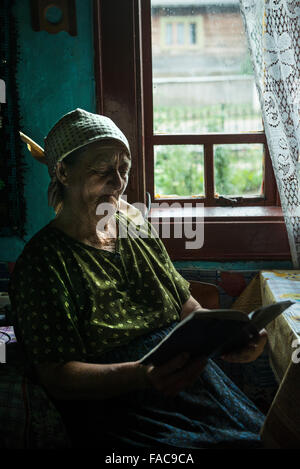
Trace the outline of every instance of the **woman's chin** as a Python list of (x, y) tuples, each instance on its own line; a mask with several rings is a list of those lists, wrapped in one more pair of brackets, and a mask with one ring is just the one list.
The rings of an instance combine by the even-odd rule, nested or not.
[(100, 197), (98, 203), (106, 203), (118, 205), (118, 199), (113, 195), (104, 195)]
[(114, 196), (109, 196), (109, 199), (111, 203), (112, 203), (116, 206), (118, 206), (118, 199)]

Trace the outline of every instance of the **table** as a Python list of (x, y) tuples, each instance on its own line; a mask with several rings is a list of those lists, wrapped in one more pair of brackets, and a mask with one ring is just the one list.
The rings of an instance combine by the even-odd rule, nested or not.
[(295, 303), (267, 326), (269, 341), (270, 362), (279, 384), (279, 388), (270, 408), (260, 435), (268, 448), (300, 448), (300, 271), (293, 270), (283, 271), (271, 271), (260, 271), (259, 278), (262, 303), (264, 305), (288, 299), (295, 301)]

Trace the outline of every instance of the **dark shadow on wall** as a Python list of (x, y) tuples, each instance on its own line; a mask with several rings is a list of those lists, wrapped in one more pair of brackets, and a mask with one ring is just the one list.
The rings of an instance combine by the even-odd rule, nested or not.
[(23, 177), (26, 166), (23, 160), (19, 130), (20, 115), (19, 111), (18, 92), (16, 80), (16, 72), (19, 54), (18, 50), (17, 35), (17, 29), (12, 12), (14, 0), (2, 0), (0, 3), (0, 79), (5, 82), (5, 102), (0, 104), (0, 236), (10, 236), (17, 235), (23, 238), (25, 234), (26, 210), (24, 194), (24, 184)]

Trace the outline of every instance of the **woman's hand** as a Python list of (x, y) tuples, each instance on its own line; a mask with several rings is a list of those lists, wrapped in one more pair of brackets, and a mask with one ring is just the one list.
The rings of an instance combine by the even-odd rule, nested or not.
[(170, 360), (164, 364), (159, 366), (146, 365), (146, 375), (149, 385), (157, 390), (162, 392), (167, 395), (172, 396), (184, 389), (195, 381), (203, 370), (206, 364), (207, 360), (203, 358), (199, 359), (190, 359), (189, 354), (183, 353)]
[(226, 361), (236, 363), (248, 363), (253, 361), (257, 359), (262, 353), (267, 342), (267, 333), (265, 329), (259, 332), (259, 337), (255, 340), (253, 340), (246, 346), (241, 349), (235, 351), (224, 355), (221, 358)]
[(188, 300), (183, 304), (182, 309), (180, 315), (180, 319), (182, 320), (187, 316), (193, 312), (193, 311), (201, 309), (203, 310), (207, 310), (207, 309), (202, 307), (199, 303), (199, 302), (195, 300), (191, 295)]

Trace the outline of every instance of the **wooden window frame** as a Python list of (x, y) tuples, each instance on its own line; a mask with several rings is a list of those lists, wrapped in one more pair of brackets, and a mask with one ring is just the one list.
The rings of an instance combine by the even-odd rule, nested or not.
[[(266, 142), (266, 138), (263, 132), (241, 134), (167, 135), (153, 135), (152, 81), (151, 64), (151, 7), (150, 0), (94, 0), (95, 83), (96, 87), (97, 112), (111, 117), (127, 136), (131, 147), (132, 159), (132, 167), (130, 179), (126, 193), (129, 203), (139, 202), (146, 203), (146, 192), (150, 193), (154, 201), (154, 186), (153, 145), (174, 144), (202, 144), (205, 150), (206, 171), (211, 171), (213, 163), (212, 148), (214, 143), (261, 143), (265, 145), (265, 170), (270, 174), (265, 180), (265, 192), (268, 197), (246, 198), (236, 207), (228, 206), (228, 202), (224, 200), (224, 206), (215, 200), (213, 192), (213, 180), (205, 177), (207, 198), (158, 199), (165, 202), (189, 202), (194, 203), (205, 202), (204, 225), (205, 239), (204, 246), (199, 250), (185, 250), (185, 238), (177, 239), (173, 237), (163, 240), (173, 260), (250, 260), (273, 259), (284, 260), (291, 259), (287, 235)], [(168, 216), (164, 217), (161, 212), (153, 210), (151, 214), (151, 221), (158, 227), (171, 221)], [(192, 218), (191, 223), (201, 223), (196, 215)], [(176, 224), (177, 213), (173, 213), (171, 223)]]
[(264, 145), (264, 164), (263, 183), (264, 194), (257, 197), (242, 197), (234, 198), (238, 201), (233, 205), (244, 206), (253, 206), (260, 205), (277, 206), (279, 200), (276, 187), (276, 183), (268, 150), (265, 134), (264, 132), (232, 133), (179, 134), (155, 134), (153, 121), (152, 64), (151, 27), (151, 0), (146, 0), (141, 3), (141, 18), (143, 18), (142, 29), (142, 42), (143, 69), (144, 109), (144, 119), (145, 133), (147, 144), (145, 148), (146, 171), (148, 175), (148, 180), (147, 189), (150, 194), (152, 200), (155, 200), (154, 185), (154, 145), (203, 145), (204, 149), (204, 172), (205, 196), (200, 198), (194, 197), (159, 198), (160, 201), (185, 203), (188, 201), (194, 204), (198, 202), (202, 202), (207, 206), (221, 206), (227, 203), (225, 198), (219, 198), (215, 197), (214, 181), (214, 157), (213, 146), (219, 144), (243, 144), (259, 143)]
[[(264, 132), (252, 132), (254, 133), (232, 134), (219, 133), (213, 134), (190, 134), (166, 135), (152, 134), (149, 138), (150, 143), (146, 148), (146, 170), (149, 177), (147, 188), (152, 200), (156, 200), (154, 190), (154, 154), (153, 150), (155, 145), (203, 145), (204, 149), (204, 173), (205, 197), (178, 197), (174, 198), (166, 197), (159, 197), (159, 201), (165, 201), (170, 203), (174, 201), (181, 203), (191, 202), (195, 205), (198, 202), (203, 202), (207, 207), (214, 206), (222, 206), (230, 204), (233, 206), (280, 206), (276, 183), (268, 150), (266, 139)], [(220, 144), (252, 144), (255, 143), (264, 144), (264, 155), (263, 176), (264, 194), (260, 196), (244, 197), (218, 197), (215, 195), (214, 180), (214, 157), (213, 146)]]

